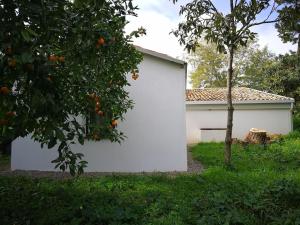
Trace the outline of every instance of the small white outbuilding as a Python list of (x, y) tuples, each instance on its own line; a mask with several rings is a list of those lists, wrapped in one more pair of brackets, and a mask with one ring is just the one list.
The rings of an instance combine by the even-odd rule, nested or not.
[[(233, 102), (234, 106), (233, 123), (233, 138), (243, 139), (251, 128), (257, 128), (265, 130), (268, 132), (278, 134), (286, 134), (293, 130), (292, 121), (292, 111), (294, 99), (264, 92), (253, 89), (242, 87), (233, 88)], [(227, 102), (226, 88), (206, 88), (204, 89), (192, 89), (186, 91), (186, 119), (187, 141), (190, 144), (201, 142), (216, 141), (224, 141), (225, 137), (227, 118)]]
[[(126, 172), (159, 171), (187, 171), (187, 165), (186, 140), (185, 119), (185, 95), (186, 63), (172, 57), (145, 49), (138, 47), (136, 48), (145, 56), (139, 67), (139, 78), (135, 81), (131, 78), (131, 74), (128, 74), (128, 80), (131, 85), (128, 89), (130, 97), (134, 102), (134, 108), (125, 115), (125, 121), (119, 123), (118, 128), (128, 137), (120, 144), (111, 142), (107, 140), (98, 142), (92, 141), (86, 141), (85, 145), (72, 145), (72, 151), (84, 153), (88, 166), (84, 171), (93, 172)], [(18, 139), (12, 143), (12, 159), (11, 164), (12, 170), (29, 170), (52, 171), (55, 165), (50, 162), (57, 157), (57, 151), (54, 149), (41, 149), (40, 144), (33, 141), (28, 137)]]

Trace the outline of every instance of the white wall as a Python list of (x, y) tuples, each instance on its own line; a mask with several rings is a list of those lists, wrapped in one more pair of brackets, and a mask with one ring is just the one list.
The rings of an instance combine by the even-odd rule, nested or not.
[(226, 134), (226, 130), (222, 129), (223, 130), (219, 130), (215, 129), (217, 130), (200, 130), (198, 138), (198, 140), (201, 140), (201, 142), (217, 142), (224, 141), (225, 139)]
[[(258, 128), (267, 130), (267, 132), (282, 134), (288, 134), (292, 129), (292, 122), (290, 104), (261, 104), (257, 105), (253, 104), (254, 105), (235, 105), (235, 109), (233, 119), (233, 137), (235, 138), (244, 139), (245, 136), (251, 128)], [(226, 128), (227, 120), (227, 112), (225, 106), (191, 105), (187, 105), (186, 119), (187, 139), (188, 144), (197, 143), (201, 141), (200, 128)], [(212, 131), (210, 139), (214, 139), (218, 141), (223, 141), (224, 139), (218, 134), (215, 138)]]
[[(144, 55), (144, 61), (139, 65), (140, 76), (138, 80), (133, 81), (130, 74), (128, 78), (132, 86), (129, 89), (131, 99), (135, 102), (134, 108), (125, 115), (126, 120), (118, 125), (118, 129), (124, 132), (127, 138), (121, 145), (117, 143), (111, 143), (108, 141), (94, 142), (89, 140), (84, 146), (78, 145), (73, 146), (71, 150), (76, 151), (83, 152), (89, 164), (85, 171), (120, 172), (163, 171), (183, 171), (187, 170), (186, 138), (185, 123), (185, 69), (183, 65), (177, 64), (148, 55)], [(56, 149), (40, 149), (40, 145), (27, 138), (23, 138), (15, 141), (12, 146), (12, 169), (31, 170), (54, 170), (54, 165), (49, 162), (56, 157)]]

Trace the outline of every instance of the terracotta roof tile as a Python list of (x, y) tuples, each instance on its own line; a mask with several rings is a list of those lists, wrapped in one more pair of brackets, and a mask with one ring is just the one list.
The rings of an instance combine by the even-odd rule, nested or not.
[[(237, 87), (232, 89), (233, 102), (254, 101), (272, 101), (279, 102), (277, 101), (290, 102), (294, 102), (293, 98), (277, 95), (245, 87)], [(192, 89), (186, 90), (186, 101), (203, 101), (201, 102), (210, 101), (214, 101), (225, 102), (227, 99), (227, 89), (225, 88), (206, 88), (202, 89)]]

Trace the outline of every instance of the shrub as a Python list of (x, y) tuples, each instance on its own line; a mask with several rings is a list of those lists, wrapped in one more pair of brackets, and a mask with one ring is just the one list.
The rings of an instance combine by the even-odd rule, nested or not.
[(293, 126), (294, 130), (300, 130), (300, 113), (298, 110), (298, 112), (294, 114), (293, 119)]

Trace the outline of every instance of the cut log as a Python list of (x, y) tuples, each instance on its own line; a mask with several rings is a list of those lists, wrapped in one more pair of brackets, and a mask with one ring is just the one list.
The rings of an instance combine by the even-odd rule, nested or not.
[(255, 128), (251, 128), (245, 139), (245, 141), (251, 144), (261, 144), (265, 145), (267, 141), (267, 132), (264, 130), (257, 129)]

